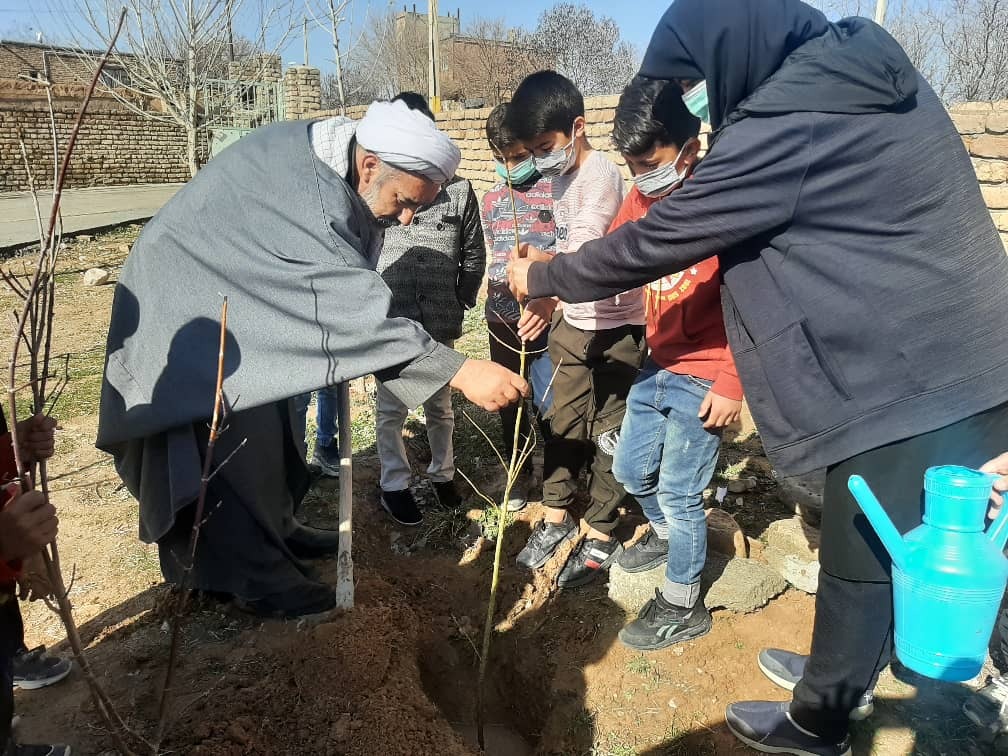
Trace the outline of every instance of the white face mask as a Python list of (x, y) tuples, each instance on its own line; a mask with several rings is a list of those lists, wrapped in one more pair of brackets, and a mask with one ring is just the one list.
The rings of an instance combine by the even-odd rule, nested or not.
[(684, 145), (679, 152), (674, 160), (645, 173), (634, 175), (632, 179), (639, 192), (649, 198), (662, 197), (686, 179), (687, 169), (683, 168), (681, 175), (676, 166), (686, 145)]
[(541, 175), (548, 177), (554, 177), (562, 175), (568, 172), (573, 164), (576, 153), (574, 131), (573, 125), (571, 140), (566, 146), (552, 151), (545, 156), (533, 158), (535, 167)]

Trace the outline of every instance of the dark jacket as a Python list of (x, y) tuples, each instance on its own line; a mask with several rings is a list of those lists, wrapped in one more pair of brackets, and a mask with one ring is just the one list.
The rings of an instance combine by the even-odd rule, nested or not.
[(420, 210), (409, 225), (388, 228), (376, 268), (393, 294), (389, 316), (409, 318), (421, 324), (431, 336), (442, 343), (461, 337), (464, 310), (475, 306), (486, 266), (486, 251), (478, 201), (469, 181), (456, 178), (444, 186), (431, 205)]
[[(742, 19), (758, 27), (747, 36), (764, 40), (775, 33), (758, 25), (773, 23), (786, 47), (775, 72), (740, 89), (723, 83), (733, 77), (708, 78), (716, 138), (709, 153), (682, 188), (654, 205), (645, 219), (583, 246), (579, 253), (532, 266), (528, 277), (531, 296), (556, 295), (566, 301), (594, 300), (675, 272), (717, 253), (723, 270), (723, 304), (727, 333), (748, 400), (768, 454), (783, 471), (795, 473), (829, 465), (866, 450), (950, 424), (1008, 400), (1008, 259), (981, 197), (967, 152), (941, 103), (886, 32), (862, 18), (828, 25), (818, 12), (792, 0), (689, 0), (673, 5), (651, 44), (664, 51), (690, 37), (689, 30), (666, 26), (670, 16), (687, 6), (704, 18), (707, 37), (732, 42), (734, 54), (699, 51), (700, 76), (714, 65), (705, 54), (730, 66), (732, 61), (763, 60), (767, 54), (746, 55), (744, 38), (711, 29), (741, 7), (759, 16), (759, 7), (788, 8), (808, 20)], [(674, 63), (663, 70), (649, 48), (643, 74), (691, 78)], [(795, 29), (826, 29), (802, 44), (794, 43)]]

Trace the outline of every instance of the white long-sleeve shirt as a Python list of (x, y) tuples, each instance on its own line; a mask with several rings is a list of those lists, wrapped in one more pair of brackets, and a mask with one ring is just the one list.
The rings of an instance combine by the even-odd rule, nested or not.
[[(578, 170), (553, 179), (554, 214), (556, 222), (557, 252), (563, 254), (576, 252), (583, 243), (605, 235), (623, 200), (623, 181), (618, 168), (600, 152), (592, 151)], [(563, 314), (569, 324), (583, 330), (603, 330), (630, 324), (641, 325), (645, 323), (645, 310), (640, 288), (616, 296), (594, 302), (564, 305)]]

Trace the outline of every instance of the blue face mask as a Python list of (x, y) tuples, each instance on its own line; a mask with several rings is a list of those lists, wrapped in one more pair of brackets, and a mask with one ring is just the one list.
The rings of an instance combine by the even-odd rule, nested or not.
[(510, 180), (512, 184), (519, 185), (524, 183), (530, 179), (536, 172), (536, 166), (532, 157), (530, 157), (518, 164), (510, 168), (510, 171), (503, 162), (497, 160), (495, 168), (497, 175), (504, 181), (508, 181), (508, 173), (510, 172)]
[(693, 115), (706, 123), (710, 123), (708, 95), (707, 89), (705, 81), (701, 81), (683, 95), (683, 100), (686, 107)]

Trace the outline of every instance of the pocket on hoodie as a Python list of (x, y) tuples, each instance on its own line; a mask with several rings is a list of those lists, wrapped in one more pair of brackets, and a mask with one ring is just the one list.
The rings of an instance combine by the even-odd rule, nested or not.
[(804, 318), (800, 319), (759, 343), (735, 353), (735, 362), (746, 391), (746, 398), (755, 419), (773, 438), (773, 443), (793, 441), (831, 428), (849, 419), (854, 413), (850, 393), (839, 371), (811, 333)]

